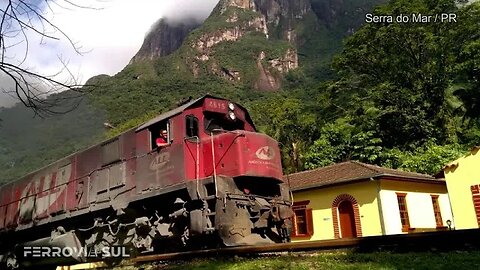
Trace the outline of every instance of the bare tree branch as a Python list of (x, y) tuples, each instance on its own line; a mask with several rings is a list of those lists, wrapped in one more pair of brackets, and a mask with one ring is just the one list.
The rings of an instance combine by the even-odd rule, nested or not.
[[(68, 10), (77, 8), (98, 10), (99, 8), (84, 6), (69, 0), (45, 0), (41, 1), (25, 0), (0, 0), (0, 74), (10, 79), (13, 83), (13, 87), (9, 88), (3, 87), (2, 91), (16, 98), (25, 106), (32, 109), (36, 115), (43, 117), (52, 114), (66, 113), (77, 107), (80, 100), (73, 102), (69, 108), (58, 106), (59, 102), (65, 102), (65, 98), (46, 98), (47, 96), (67, 90), (71, 90), (78, 94), (68, 98), (75, 99), (85, 93), (80, 84), (68, 67), (69, 61), (64, 59), (61, 55), (57, 56), (60, 64), (58, 72), (49, 75), (40, 73), (29, 67), (25, 66), (28, 61), (32, 39), (40, 40), (40, 44), (44, 44), (48, 41), (52, 42), (66, 41), (75, 53), (82, 55), (81, 47), (75, 42), (59, 27), (48, 18), (46, 14), (53, 13), (52, 5)], [(18, 51), (18, 46), (22, 46), (22, 56), (18, 57), (14, 51)]]

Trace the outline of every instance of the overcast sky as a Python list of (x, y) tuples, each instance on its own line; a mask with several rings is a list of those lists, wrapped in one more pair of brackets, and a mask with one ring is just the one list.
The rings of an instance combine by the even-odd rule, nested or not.
[[(209, 15), (218, 0), (138, 0), (134, 1), (120, 0), (71, 0), (74, 2), (86, 6), (94, 7), (94, 9), (72, 7), (64, 3), (67, 8), (52, 4), (49, 9), (45, 6), (39, 8), (47, 10), (46, 16), (78, 45), (84, 56), (76, 54), (66, 39), (60, 41), (42, 40), (32, 32), (26, 32), (29, 39), (29, 52), (23, 66), (46, 75), (55, 74), (61, 69), (62, 65), (58, 58), (64, 59), (68, 64), (70, 71), (83, 83), (91, 77), (100, 74), (114, 75), (124, 67), (139, 49), (147, 32), (156, 21), (163, 17), (177, 18), (194, 17), (202, 21)], [(25, 42), (11, 48), (9, 52), (10, 62), (15, 63), (23, 59), (25, 48)], [(0, 107), (11, 103), (11, 99), (7, 98), (5, 94), (0, 93)], [(4, 76), (0, 75), (0, 83), (3, 87), (8, 86)], [(5, 1), (0, 1), (0, 9), (4, 9)], [(59, 32), (51, 31), (54, 36), (61, 37)]]

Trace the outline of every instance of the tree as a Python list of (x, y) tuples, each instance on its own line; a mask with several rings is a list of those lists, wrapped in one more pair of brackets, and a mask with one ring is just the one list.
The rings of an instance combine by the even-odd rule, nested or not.
[[(428, 0), (393, 0), (375, 10), (374, 14), (395, 16), (402, 14), (428, 14), (457, 13), (457, 23), (434, 22), (426, 23), (374, 23), (366, 24), (346, 40), (343, 52), (335, 58), (333, 65), (340, 79), (330, 82), (327, 88), (333, 111), (339, 116), (336, 121), (324, 125), (320, 131), (321, 135), (307, 150), (305, 156), (305, 167), (310, 169), (352, 159), (384, 166), (427, 173), (437, 173), (445, 163), (458, 157), (466, 146), (478, 142), (480, 135), (480, 65), (480, 27), (480, 2), (460, 6), (453, 0), (432, 1)], [(466, 124), (460, 127), (457, 118), (452, 117), (454, 112), (460, 112)]]
[[(47, 95), (66, 90), (71, 90), (77, 93), (83, 93), (75, 77), (68, 68), (68, 61), (59, 56), (58, 58), (60, 66), (59, 70), (54, 74), (45, 74), (28, 67), (29, 50), (32, 39), (42, 43), (46, 41), (67, 41), (76, 53), (82, 54), (81, 49), (73, 40), (48, 18), (47, 14), (52, 11), (54, 6), (67, 9), (74, 8), (93, 8), (79, 5), (69, 0), (47, 0), (43, 1), (25, 0), (7, 0), (0, 3), (0, 75), (8, 79), (13, 85), (10, 89), (3, 89), (4, 92), (16, 98), (27, 107), (32, 109), (36, 114), (41, 115), (63, 113), (76, 107), (79, 102), (74, 102), (66, 111), (64, 106), (60, 108), (56, 105), (65, 100), (52, 98), (46, 99)], [(19, 50), (23, 52), (19, 55), (17, 54)]]
[(398, 168), (403, 170), (433, 175), (441, 171), (444, 166), (450, 162), (457, 159), (465, 154), (467, 149), (456, 144), (438, 145), (434, 141), (429, 141), (424, 146), (413, 151), (401, 151), (398, 149), (391, 149), (383, 153), (381, 165), (387, 167)]
[(257, 116), (256, 123), (260, 126), (262, 131), (271, 136), (279, 142), (282, 150), (283, 165), (287, 173), (301, 171), (303, 168), (303, 156), (306, 149), (316, 135), (317, 131), (316, 124), (316, 117), (314, 113), (309, 112), (302, 102), (298, 99), (289, 97), (282, 97), (274, 96), (266, 100), (260, 101), (253, 106), (253, 113)]
[[(435, 22), (427, 23), (410, 23), (387, 22), (367, 24), (346, 40), (344, 51), (336, 59), (334, 65), (339, 72), (342, 81), (347, 83), (360, 79), (361, 90), (350, 87), (344, 89), (364, 93), (372, 99), (374, 104), (381, 112), (374, 121), (377, 126), (377, 131), (384, 145), (388, 147), (407, 147), (414, 148), (427, 142), (431, 138), (435, 138), (440, 144), (448, 141), (449, 132), (447, 124), (450, 120), (446, 107), (445, 91), (451, 84), (453, 77), (451, 73), (456, 57), (454, 47), (459, 43), (465, 42), (465, 39), (454, 39), (452, 35), (452, 24)], [(375, 15), (391, 15), (395, 18), (402, 14), (427, 14), (456, 13), (458, 8), (454, 0), (443, 0), (437, 1), (421, 0), (417, 1), (405, 0), (395, 0), (374, 10)]]
[(346, 118), (340, 118), (335, 121), (324, 126), (321, 130), (321, 136), (307, 149), (305, 156), (305, 167), (308, 169), (314, 169), (318, 167), (326, 166), (335, 163), (350, 160), (356, 160), (372, 164), (379, 164), (382, 154), (381, 140), (376, 135), (374, 131), (367, 131), (361, 130), (362, 127), (352, 124), (353, 120)]
[(459, 17), (459, 22), (455, 26), (455, 40), (464, 40), (465, 42), (457, 43), (455, 49), (458, 56), (457, 63), (454, 67), (456, 75), (455, 81), (457, 90), (454, 93), (462, 102), (461, 106), (456, 110), (461, 112), (462, 120), (469, 127), (475, 123), (480, 124), (480, 98), (480, 27), (478, 26), (480, 22), (480, 3), (477, 2), (467, 6), (460, 10)]

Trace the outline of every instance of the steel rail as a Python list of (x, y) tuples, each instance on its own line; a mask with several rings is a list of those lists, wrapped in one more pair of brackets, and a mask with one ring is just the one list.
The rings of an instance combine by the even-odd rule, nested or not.
[(351, 239), (342, 239), (330, 240), (312, 241), (289, 243), (284, 243), (255, 246), (246, 246), (230, 247), (217, 249), (195, 250), (191, 251), (161, 254), (147, 255), (131, 259), (129, 261), (136, 263), (142, 263), (152, 261), (172, 260), (179, 259), (185, 259), (189, 257), (195, 257), (215, 255), (238, 255), (257, 254), (273, 252), (300, 251), (326, 249), (330, 249), (349, 248), (357, 246), (359, 243), (359, 238), (353, 238)]

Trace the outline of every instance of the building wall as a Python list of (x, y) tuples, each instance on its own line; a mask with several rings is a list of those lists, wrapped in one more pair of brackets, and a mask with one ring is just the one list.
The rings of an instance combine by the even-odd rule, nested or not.
[(385, 234), (403, 234), (397, 198), (397, 193), (407, 193), (406, 198), (410, 227), (417, 229), (436, 229), (437, 225), (435, 219), (431, 195), (438, 195), (438, 200), (443, 223), (443, 226), (447, 226), (447, 220), (453, 221), (452, 214), (450, 207), (447, 191), (445, 185), (386, 180), (382, 180), (380, 186), (381, 187), (380, 196), (382, 212), (384, 222)]
[(455, 228), (460, 229), (479, 228), (475, 211), (472, 195), (471, 187), (473, 186), (480, 185), (480, 154), (478, 148), (467, 155), (451, 163), (444, 171), (452, 209), (455, 222)]
[(381, 229), (378, 202), (377, 199), (377, 187), (376, 182), (369, 181), (367, 182), (354, 183), (319, 189), (313, 189), (305, 191), (294, 192), (294, 201), (299, 201), (310, 200), (309, 208), (312, 208), (314, 232), (313, 237), (295, 238), (291, 241), (319, 240), (334, 239), (335, 237), (332, 210), (332, 205), (337, 196), (344, 194), (352, 195), (358, 203), (362, 236), (380, 235), (382, 233)]
[[(297, 191), (293, 193), (295, 202), (310, 200), (308, 208), (312, 208), (312, 215), (314, 232), (312, 237), (296, 237), (291, 241), (323, 240), (335, 238), (335, 234), (332, 210), (332, 204), (339, 195), (346, 194), (352, 196), (358, 202), (362, 236), (382, 235), (382, 224), (385, 234), (402, 234), (402, 228), (396, 193), (406, 193), (407, 204), (410, 224), (410, 228), (423, 229), (437, 229), (431, 197), (437, 194), (444, 227), (447, 226), (447, 220), (453, 221), (452, 213), (446, 187), (445, 185), (388, 180), (383, 178), (381, 181), (371, 181), (347, 184), (324, 188), (319, 188), (303, 191)], [(379, 191), (380, 200), (376, 199)]]

